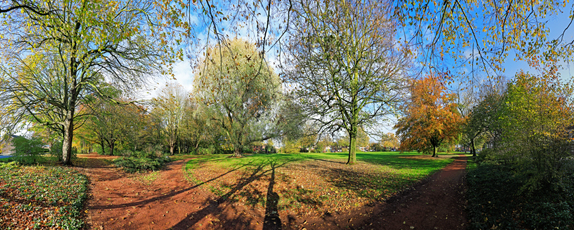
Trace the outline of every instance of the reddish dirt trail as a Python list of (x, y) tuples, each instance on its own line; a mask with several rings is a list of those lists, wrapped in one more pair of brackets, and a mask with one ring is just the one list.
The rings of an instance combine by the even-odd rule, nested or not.
[(180, 160), (169, 164), (165, 170), (160, 171), (157, 179), (149, 184), (136, 179), (135, 175), (128, 174), (110, 166), (84, 169), (80, 170), (90, 178), (91, 196), (87, 203), (88, 215), (87, 220), (88, 228), (95, 229), (215, 229), (254, 229), (263, 218), (254, 211), (248, 210), (243, 207), (221, 208), (216, 198), (204, 189), (199, 188), (205, 184), (194, 185), (185, 179), (183, 170), (186, 160)]
[(382, 205), (378, 211), (374, 211), (370, 219), (366, 220), (358, 229), (391, 229), (395, 230), (402, 229), (466, 229), (468, 224), (466, 217), (465, 209), (466, 201), (464, 197), (465, 185), (464, 177), (466, 167), (467, 159), (464, 155), (460, 155), (455, 161), (443, 169), (426, 180), (416, 185), (410, 190)]

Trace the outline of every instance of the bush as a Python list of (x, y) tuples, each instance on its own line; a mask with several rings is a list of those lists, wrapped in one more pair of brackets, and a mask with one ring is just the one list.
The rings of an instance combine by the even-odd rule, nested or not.
[(216, 151), (215, 147), (211, 146), (210, 146), (206, 148), (202, 147), (198, 148), (195, 153), (199, 155), (210, 155), (215, 153)]
[(122, 167), (126, 171), (131, 173), (135, 172), (144, 171), (153, 171), (162, 169), (166, 163), (171, 162), (171, 158), (167, 157), (139, 158), (135, 157), (122, 157), (114, 160), (114, 164), (118, 167)]
[(474, 170), (470, 171), (467, 175), (467, 181), (468, 185), (467, 198), (469, 203), (468, 210), (471, 224), (469, 229), (489, 229), (495, 227), (499, 229), (568, 229), (574, 227), (574, 220), (573, 216), (574, 208), (574, 203), (572, 193), (573, 184), (574, 180), (568, 180), (567, 190), (557, 191), (542, 190), (531, 193), (521, 193), (521, 188), (527, 183), (526, 178), (516, 176), (512, 168), (506, 165), (497, 165), (489, 163), (482, 163)]
[(17, 137), (13, 139), (14, 149), (15, 153), (11, 154), (14, 156), (14, 160), (23, 165), (36, 164), (43, 153), (47, 151), (46, 149), (42, 148), (43, 145), (42, 141), (36, 138), (27, 139), (23, 137)]

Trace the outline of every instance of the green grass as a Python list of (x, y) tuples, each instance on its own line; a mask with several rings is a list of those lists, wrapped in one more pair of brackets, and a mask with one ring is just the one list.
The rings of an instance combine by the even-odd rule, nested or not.
[[(204, 163), (209, 162), (223, 168), (233, 168), (245, 165), (256, 165), (271, 161), (276, 162), (280, 164), (290, 162), (309, 160), (347, 160), (349, 153), (312, 153), (282, 154), (259, 154), (247, 155), (241, 158), (232, 158), (230, 154), (212, 155), (197, 156), (186, 163), (186, 169), (191, 169)], [(415, 156), (421, 156), (421, 153), (411, 152), (406, 152), (402, 153), (396, 152), (358, 152), (356, 155), (358, 161), (379, 165), (387, 166), (394, 169), (401, 170), (408, 170), (415, 174), (428, 174), (442, 168), (453, 161), (453, 159), (410, 159), (404, 157)]]
[[(203, 167), (209, 164), (209, 168), (218, 167), (230, 172), (234, 171), (251, 173), (248, 171), (258, 168), (268, 169), (274, 165), (273, 167), (290, 169), (289, 163), (301, 162), (306, 168), (302, 170), (312, 170), (316, 176), (319, 172), (321, 178), (307, 178), (308, 172), (296, 172), (296, 181), (305, 180), (309, 181), (318, 180), (326, 180), (330, 188), (312, 188), (305, 187), (304, 191), (296, 185), (284, 194), (280, 194), (284, 201), (293, 202), (292, 207), (300, 207), (310, 204), (322, 204), (326, 207), (328, 202), (340, 202), (325, 199), (341, 199), (343, 204), (345, 199), (353, 200), (351, 205), (356, 205), (357, 196), (372, 200), (384, 200), (441, 169), (454, 160), (450, 158), (418, 158), (422, 154), (414, 152), (401, 153), (397, 152), (358, 152), (357, 159), (359, 166), (355, 167), (342, 165), (348, 159), (348, 153), (310, 153), (288, 154), (260, 154), (246, 155), (241, 158), (234, 158), (229, 155), (210, 155), (198, 156), (189, 160), (185, 166), (188, 171), (187, 179), (196, 184), (201, 184), (218, 178), (205, 177), (202, 171), (207, 168)], [(230, 190), (218, 182), (211, 182), (204, 185), (218, 196)], [(307, 167), (305, 161), (313, 162), (313, 161), (325, 163), (320, 168)]]

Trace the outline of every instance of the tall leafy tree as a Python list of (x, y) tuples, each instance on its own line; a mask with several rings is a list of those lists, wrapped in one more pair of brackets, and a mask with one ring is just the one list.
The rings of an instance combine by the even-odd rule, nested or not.
[(286, 58), (286, 80), (293, 84), (295, 97), (300, 99), (304, 114), (319, 128), (319, 132), (336, 132), (342, 129), (348, 133), (350, 143), (348, 164), (355, 164), (357, 139), (359, 127), (369, 125), (387, 115), (392, 114), (394, 106), (401, 100), (400, 95), (405, 83), (404, 74), (407, 61), (407, 56), (396, 42), (395, 37), (396, 24), (392, 19), (392, 12), (387, 2), (365, 0), (347, 1), (314, 1), (300, 0), (294, 6), (295, 14), (290, 33), (292, 39), (288, 48), (289, 52)]
[[(70, 164), (71, 149), (78, 105), (84, 104), (86, 95), (96, 95), (106, 98), (100, 90), (101, 82), (108, 81), (124, 89), (136, 88), (145, 82), (146, 77), (159, 74), (172, 60), (169, 42), (169, 30), (161, 30), (162, 18), (156, 16), (165, 4), (143, 0), (125, 1), (59, 1), (11, 1), (6, 5), (3, 1), (1, 8), (19, 8), (2, 15), (0, 49), (2, 61), (0, 68), (0, 102), (4, 108), (8, 108), (13, 123), (25, 116), (31, 117), (37, 123), (62, 130), (63, 146), (63, 164)], [(58, 115), (54, 117), (45, 116), (49, 112)]]
[(158, 97), (153, 99), (152, 102), (154, 106), (153, 113), (161, 122), (165, 136), (167, 140), (170, 152), (173, 155), (177, 143), (181, 136), (183, 126), (185, 117), (192, 114), (186, 114), (186, 110), (188, 109), (190, 101), (189, 93), (186, 92), (181, 85), (169, 85), (165, 88), (164, 88)]
[(522, 72), (518, 72), (514, 80), (510, 82), (496, 120), (501, 130), (500, 144), (493, 148), (501, 159), (522, 166), (520, 172), (529, 175), (527, 186), (533, 189), (561, 188), (564, 177), (570, 173), (566, 166), (566, 159), (571, 158), (574, 154), (572, 153), (570, 128), (574, 121), (574, 112), (572, 101), (573, 88), (569, 85), (562, 83), (558, 76), (537, 76)]
[(279, 111), (279, 105), (282, 97), (281, 88), (281, 81), (257, 50), (255, 45), (240, 39), (234, 39), (223, 45), (216, 45), (208, 50), (201, 64), (198, 68), (198, 75), (195, 80), (195, 93), (200, 101), (205, 104), (212, 114), (210, 124), (220, 128), (224, 131), (227, 142), (233, 145), (235, 156), (241, 156), (242, 148), (253, 142), (271, 139), (279, 135), (277, 125), (282, 122)]
[(414, 80), (410, 92), (411, 97), (404, 110), (404, 115), (395, 126), (397, 130), (397, 134), (400, 138), (400, 147), (401, 151), (412, 149), (416, 149), (425, 152), (432, 152), (432, 157), (437, 157), (437, 148), (443, 143), (451, 141), (457, 137), (461, 126), (462, 118), (457, 109), (457, 105), (455, 102), (455, 95), (448, 93), (440, 75), (430, 75), (420, 80)]

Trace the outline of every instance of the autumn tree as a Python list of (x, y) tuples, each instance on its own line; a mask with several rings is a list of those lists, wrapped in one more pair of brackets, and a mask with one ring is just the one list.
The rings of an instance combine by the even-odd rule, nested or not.
[(460, 129), (462, 118), (457, 110), (455, 100), (455, 95), (449, 94), (442, 80), (442, 75), (436, 75), (431, 74), (420, 80), (414, 80), (410, 89), (410, 99), (404, 110), (404, 115), (395, 126), (397, 130), (397, 134), (400, 138), (400, 150), (403, 151), (411, 149), (415, 149), (424, 152), (433, 152), (433, 157), (437, 157), (437, 149), (441, 144), (452, 140), (458, 136)]
[[(147, 77), (157, 75), (172, 61), (169, 42), (169, 33), (159, 29), (163, 21), (155, 16), (164, 5), (142, 0), (130, 1), (90, 1), (15, 1), (3, 2), (1, 7), (14, 7), (23, 2), (26, 6), (2, 15), (0, 48), (2, 61), (0, 68), (0, 99), (2, 106), (8, 109), (13, 122), (18, 122), (20, 117), (27, 116), (31, 117), (38, 123), (49, 126), (61, 127), (63, 131), (63, 164), (70, 164), (71, 149), (77, 109), (84, 102), (83, 98), (87, 95), (95, 95), (106, 98), (100, 91), (100, 83), (107, 81), (125, 89), (133, 89), (144, 83)], [(49, 119), (38, 115), (47, 111), (56, 111), (59, 115), (57, 120)]]
[(385, 148), (395, 148), (395, 149), (399, 148), (400, 144), (399, 145), (399, 140), (394, 133), (386, 133), (381, 136), (380, 144)]
[(279, 134), (276, 125), (281, 121), (277, 106), (281, 100), (281, 81), (257, 50), (255, 45), (240, 39), (234, 39), (224, 46), (218, 45), (211, 48), (207, 51), (203, 61), (197, 70), (197, 76), (194, 82), (194, 91), (198, 100), (205, 104), (212, 115), (210, 123), (222, 129), (228, 142), (233, 145), (235, 156), (241, 156), (243, 147), (253, 142), (267, 140), (275, 137)]
[(399, 100), (405, 81), (403, 75), (407, 57), (395, 40), (395, 23), (392, 19), (389, 6), (386, 2), (374, 1), (303, 1), (296, 1), (294, 8), (295, 13), (290, 31), (291, 39), (285, 64), (286, 81), (295, 85), (294, 93), (304, 108), (302, 112), (314, 123), (320, 133), (336, 132), (343, 130), (348, 133), (350, 143), (348, 164), (354, 164), (356, 160), (356, 150), (359, 127), (370, 125), (378, 119), (392, 113), (392, 109)]

